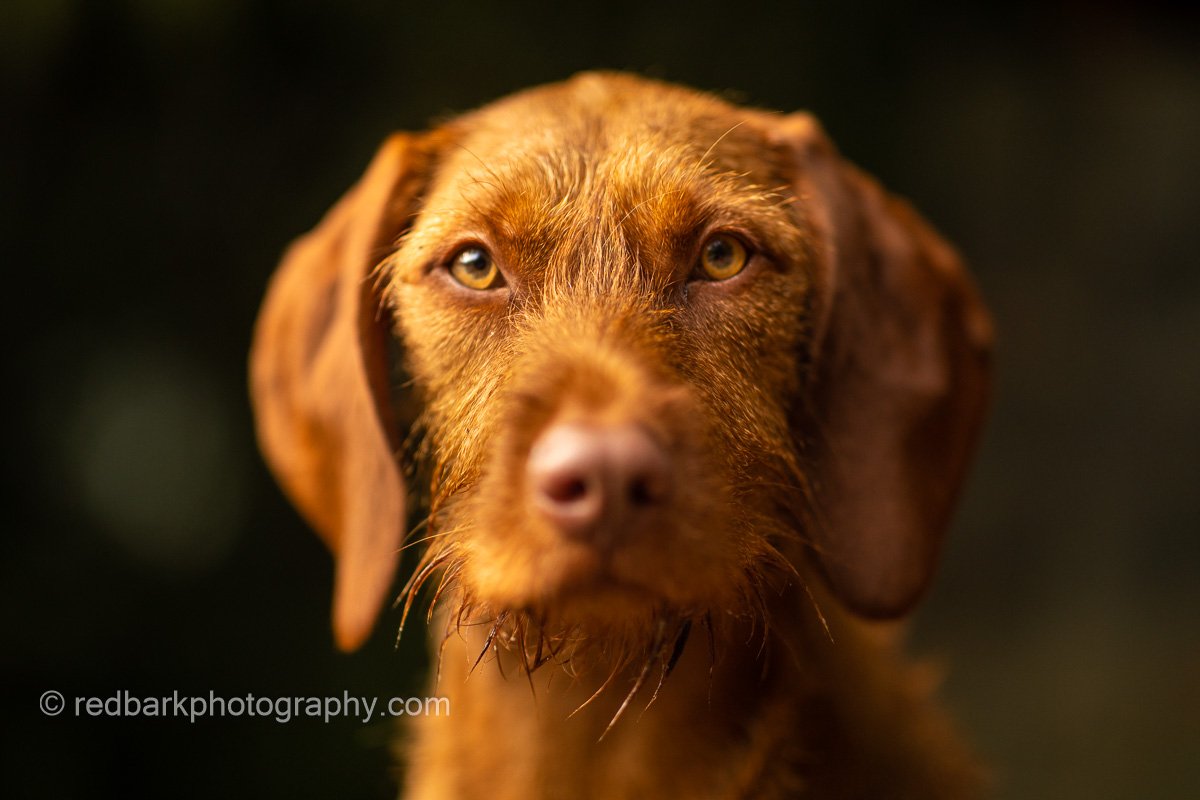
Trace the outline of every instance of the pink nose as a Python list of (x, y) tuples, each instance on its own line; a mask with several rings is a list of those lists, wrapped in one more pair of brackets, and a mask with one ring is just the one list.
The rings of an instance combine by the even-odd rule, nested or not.
[(527, 465), (528, 485), (535, 506), (547, 520), (565, 536), (603, 546), (611, 545), (617, 538), (638, 528), (670, 496), (671, 476), (669, 461), (662, 449), (645, 431), (636, 425), (596, 426), (563, 423), (551, 426), (534, 442)]

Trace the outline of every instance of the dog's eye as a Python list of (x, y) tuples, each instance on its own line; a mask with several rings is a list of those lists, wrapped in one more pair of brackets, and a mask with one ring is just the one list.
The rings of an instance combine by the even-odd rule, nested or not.
[(476, 290), (485, 290), (493, 288), (500, 283), (500, 273), (493, 259), (486, 249), (475, 244), (459, 250), (449, 263), (449, 270), (453, 278), (465, 287)]
[(707, 239), (701, 249), (700, 264), (705, 277), (717, 281), (731, 278), (743, 270), (748, 260), (747, 248), (735, 237), (729, 234), (719, 233)]

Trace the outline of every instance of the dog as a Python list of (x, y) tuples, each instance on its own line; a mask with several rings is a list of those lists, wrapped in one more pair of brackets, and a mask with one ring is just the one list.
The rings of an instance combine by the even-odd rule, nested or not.
[(934, 676), (900, 656), (901, 621), (926, 590), (986, 413), (992, 332), (989, 316), (958, 255), (913, 209), (842, 158), (813, 116), (741, 108), (693, 90), (622, 74), (590, 73), (508, 97), (421, 134), (393, 134), (355, 187), (285, 257), (270, 284), (251, 348), (251, 385), (261, 448), (283, 489), (336, 555), (332, 629), (342, 650), (359, 647), (388, 599), (402, 548), (423, 553), (398, 601), (405, 613), (428, 596), (438, 691), (450, 699), (451, 715), (418, 719), (403, 738), (405, 796), (412, 798), (963, 798), (977, 795), (982, 769), (933, 696)]

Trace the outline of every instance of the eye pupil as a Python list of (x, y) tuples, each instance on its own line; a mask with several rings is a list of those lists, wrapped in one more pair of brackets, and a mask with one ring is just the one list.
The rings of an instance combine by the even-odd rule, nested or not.
[(480, 277), (484, 277), (490, 269), (491, 263), (488, 254), (481, 248), (472, 247), (465, 250), (460, 254), (456, 260), (462, 269), (474, 276)]
[(478, 246), (468, 246), (457, 252), (449, 263), (449, 270), (454, 279), (461, 284), (471, 289), (482, 290), (493, 288), (500, 280), (499, 271), (490, 254), (485, 248)]
[(748, 260), (748, 253), (746, 248), (738, 238), (727, 234), (717, 234), (708, 239), (703, 245), (700, 258), (703, 275), (709, 279), (718, 281), (730, 278), (742, 271)]
[(719, 237), (712, 240), (707, 246), (705, 255), (707, 260), (713, 267), (720, 268), (727, 268), (732, 262), (734, 258), (734, 252), (729, 240), (723, 237)]

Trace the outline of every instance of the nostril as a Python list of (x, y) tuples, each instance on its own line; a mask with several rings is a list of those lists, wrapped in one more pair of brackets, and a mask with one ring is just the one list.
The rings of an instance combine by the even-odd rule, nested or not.
[(632, 504), (637, 506), (651, 505), (656, 501), (650, 483), (644, 478), (636, 478), (630, 487), (629, 498)]
[(630, 426), (614, 432), (611, 449), (613, 468), (616, 476), (622, 485), (624, 496), (631, 507), (642, 511), (665, 502), (669, 493), (671, 471), (667, 456), (659, 444), (647, 433), (638, 427)]
[(577, 424), (557, 424), (545, 430), (531, 448), (527, 464), (530, 498), (541, 515), (564, 534), (573, 537), (608, 541), (650, 519), (650, 513), (667, 500), (671, 486), (670, 462), (664, 450), (646, 431), (636, 425), (596, 426)]
[(559, 425), (546, 430), (531, 447), (526, 467), (531, 501), (543, 517), (566, 535), (573, 537), (586, 537), (602, 518), (605, 510), (603, 492), (604, 470), (604, 453), (600, 439), (590, 430), (574, 426)]
[(573, 476), (556, 476), (545, 481), (540, 488), (543, 495), (552, 502), (566, 505), (582, 500), (589, 492), (588, 483), (584, 478)]
[(661, 476), (650, 474), (642, 474), (634, 477), (630, 483), (628, 497), (631, 504), (638, 507), (645, 507), (657, 505), (664, 500), (667, 494), (665, 484)]

